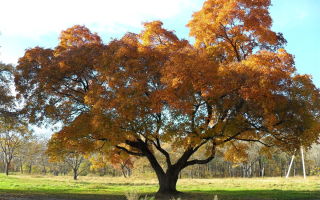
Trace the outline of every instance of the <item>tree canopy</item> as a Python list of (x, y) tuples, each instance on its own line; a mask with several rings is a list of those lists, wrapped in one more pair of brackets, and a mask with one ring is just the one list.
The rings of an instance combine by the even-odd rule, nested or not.
[[(62, 122), (64, 127), (53, 137), (62, 141), (73, 141), (81, 152), (101, 150), (108, 152), (122, 151), (130, 155), (146, 157), (155, 171), (160, 185), (159, 193), (175, 193), (179, 171), (191, 165), (209, 163), (220, 148), (227, 148), (230, 155), (244, 155), (248, 142), (257, 142), (267, 146), (277, 146), (290, 152), (302, 145), (308, 148), (320, 135), (320, 94), (310, 76), (298, 74), (295, 69), (294, 58), (284, 48), (286, 42), (282, 35), (271, 30), (272, 21), (268, 11), (270, 0), (207, 0), (200, 11), (196, 12), (188, 24), (190, 35), (195, 37), (195, 44), (177, 37), (173, 31), (166, 30), (160, 21), (144, 23), (144, 28), (139, 34), (127, 33), (120, 39), (115, 39), (107, 44), (103, 43), (98, 35), (83, 26), (76, 25), (62, 32), (59, 43), (53, 50), (37, 47), (26, 50), (25, 54), (19, 61), (15, 78), (17, 89), (25, 101), (24, 113), (33, 123)], [(168, 150), (162, 144), (171, 144), (172, 149), (182, 148), (183, 152), (177, 160), (173, 161)], [(156, 151), (160, 152), (166, 160), (166, 166), (161, 165), (155, 156)], [(191, 156), (200, 149), (204, 149), (204, 159), (195, 159)]]

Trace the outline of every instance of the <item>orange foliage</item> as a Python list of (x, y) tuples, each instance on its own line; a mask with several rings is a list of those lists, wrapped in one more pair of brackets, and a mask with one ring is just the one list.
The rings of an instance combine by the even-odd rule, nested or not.
[[(189, 165), (206, 163), (213, 159), (217, 148), (221, 146), (229, 149), (226, 154), (226, 159), (235, 160), (238, 154), (245, 158), (246, 142), (258, 142), (268, 146), (276, 145), (285, 150), (292, 150), (301, 146), (310, 146), (320, 135), (320, 93), (309, 76), (296, 74), (293, 56), (283, 48), (286, 42), (280, 33), (276, 33), (271, 30), (272, 21), (268, 11), (270, 0), (207, 0), (201, 10), (195, 13), (189, 23), (190, 35), (196, 38), (195, 46), (185, 40), (181, 40), (171, 31), (164, 29), (160, 21), (145, 23), (141, 34), (128, 33), (120, 39), (103, 45), (98, 35), (81, 26), (75, 26), (61, 33), (59, 45), (54, 49), (45, 49), (38, 47), (27, 50), (24, 56), (20, 58), (16, 78), (17, 90), (24, 96), (26, 104), (25, 113), (35, 122), (42, 122), (48, 120), (64, 122), (64, 128), (53, 136), (65, 143), (73, 142), (80, 151), (94, 151), (102, 147), (107, 152), (121, 151), (136, 156), (146, 156), (159, 177), (163, 175), (178, 176), (174, 170), (179, 171)], [(162, 147), (163, 143), (169, 143), (174, 147), (184, 149), (184, 154), (172, 164), (170, 154)], [(191, 156), (203, 146), (207, 146), (205, 154), (208, 158), (201, 160), (190, 160)], [(159, 151), (166, 159), (168, 170), (164, 171), (154, 156), (154, 151)], [(113, 161), (121, 161), (117, 154), (113, 153)]]

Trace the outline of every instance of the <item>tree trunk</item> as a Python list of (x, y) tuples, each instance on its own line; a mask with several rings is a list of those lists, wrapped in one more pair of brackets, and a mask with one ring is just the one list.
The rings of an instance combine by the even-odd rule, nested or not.
[(122, 175), (123, 173), (124, 178), (127, 178), (127, 175), (124, 167), (122, 165), (121, 169)]
[(43, 166), (43, 174), (46, 175), (47, 174), (47, 170), (45, 166)]
[(168, 169), (166, 173), (159, 176), (158, 175), (159, 187), (160, 185), (158, 192), (156, 193), (168, 195), (177, 194), (178, 192), (176, 189), (176, 185), (178, 180), (178, 176), (181, 170), (175, 169), (172, 167)]
[(131, 168), (127, 168), (128, 172), (128, 176), (131, 177), (132, 173), (132, 169)]
[(8, 177), (9, 173), (10, 162), (6, 162), (5, 165), (5, 173)]
[(77, 180), (78, 176), (78, 170), (77, 169), (73, 169), (73, 179), (76, 180)]
[[(184, 153), (181, 156), (176, 162), (176, 163), (172, 165), (169, 153), (162, 149), (160, 145), (155, 143), (156, 148), (166, 157), (167, 168), (166, 172), (159, 163), (153, 152), (149, 148), (148, 144), (142, 140), (138, 139), (137, 141), (126, 141), (126, 144), (130, 145), (131, 147), (139, 149), (144, 157), (145, 155), (151, 166), (156, 173), (158, 179), (159, 185), (159, 189), (157, 194), (164, 195), (174, 195), (180, 193), (176, 190), (176, 186), (178, 179), (179, 174), (185, 167), (197, 164), (206, 164), (211, 161), (214, 157), (215, 152), (215, 148), (212, 149), (212, 155), (206, 159), (202, 160), (195, 159), (190, 161), (189, 159), (204, 143), (196, 147), (186, 149)], [(142, 155), (140, 153), (130, 152), (134, 155)]]
[(28, 173), (31, 174), (32, 172), (32, 164), (31, 164), (27, 167), (29, 167)]
[(23, 163), (21, 158), (19, 158), (20, 164), (20, 173), (23, 174)]
[(23, 173), (23, 165), (21, 163), (20, 167), (20, 171), (22, 175)]
[(56, 170), (53, 172), (54, 176), (58, 176), (59, 175), (59, 171)]
[(260, 157), (258, 161), (259, 163), (259, 176), (262, 177), (264, 176), (264, 164), (262, 158)]
[(103, 175), (104, 177), (107, 173), (107, 167), (105, 165), (103, 168)]
[(42, 162), (43, 171), (42, 169), (43, 172), (45, 176), (47, 173), (46, 163), (43, 157), (42, 156), (42, 161), (41, 159)]

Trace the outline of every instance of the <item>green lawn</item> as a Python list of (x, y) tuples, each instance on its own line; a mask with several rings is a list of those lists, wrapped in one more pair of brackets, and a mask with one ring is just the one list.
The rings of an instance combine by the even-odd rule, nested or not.
[[(94, 177), (80, 177), (78, 181), (73, 181), (71, 177), (67, 176), (61, 176), (57, 177), (51, 176), (36, 176), (14, 175), (7, 177), (1, 173), (0, 178), (0, 196), (38, 197), (40, 199), (44, 199), (47, 197), (57, 197), (67, 199), (93, 199), (97, 200), (120, 199), (124, 199), (124, 193), (133, 191), (152, 196), (157, 190), (157, 181), (153, 179), (129, 178), (128, 179), (120, 178)], [(219, 200), (227, 200), (231, 199), (242, 200), (275, 199), (279, 200), (300, 199), (320, 199), (320, 177), (309, 177), (306, 181), (301, 177), (287, 179), (281, 178), (232, 178), (210, 179), (183, 179), (178, 181), (178, 190), (184, 192), (182, 200), (189, 199), (195, 200), (200, 199), (208, 199), (212, 200), (214, 195), (218, 195)]]

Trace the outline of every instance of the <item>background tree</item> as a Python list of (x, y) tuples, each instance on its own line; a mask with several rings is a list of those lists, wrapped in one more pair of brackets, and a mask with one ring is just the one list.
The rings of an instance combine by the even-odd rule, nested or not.
[(109, 167), (110, 161), (107, 157), (100, 153), (95, 153), (90, 156), (90, 160), (91, 164), (90, 168), (91, 172), (96, 173), (97, 173), (101, 176), (103, 176), (107, 175), (107, 171)]
[(48, 144), (48, 140), (45, 138), (41, 138), (43, 139), (38, 139), (39, 150), (38, 159), (38, 164), (40, 165), (41, 173), (45, 175), (49, 172), (50, 168), (49, 158), (47, 154), (46, 153)]
[(5, 117), (13, 114), (10, 114), (14, 101), (14, 96), (12, 95), (13, 85), (13, 67), (10, 65), (0, 62), (0, 95), (1, 93), (0, 100), (0, 117)]
[[(320, 175), (320, 146), (319, 144), (317, 145), (313, 145), (312, 149), (310, 151), (308, 156), (308, 153), (306, 157), (309, 158), (309, 162), (305, 162), (310, 164), (306, 164), (307, 167), (310, 166), (310, 174), (315, 175)], [(308, 170), (307, 171), (308, 173)]]
[(36, 166), (38, 168), (42, 168), (42, 173), (46, 174), (47, 168), (46, 170), (47, 159), (48, 161), (46, 154), (45, 156), (45, 152), (47, 148), (46, 142), (41, 139), (40, 137), (34, 136), (33, 137), (29, 137), (24, 139), (21, 143), (20, 147), (17, 153), (17, 159), (19, 163), (20, 168), (20, 172), (23, 173), (24, 172), (24, 168), (26, 168), (27, 172), (27, 173), (31, 174), (33, 169), (33, 166)]
[(132, 173), (133, 164), (134, 164), (133, 158), (134, 157), (129, 155), (124, 152), (118, 151), (119, 152), (114, 152), (112, 156), (111, 155), (111, 159), (109, 158), (111, 162), (111, 165), (116, 169), (120, 169), (122, 173), (125, 178), (130, 177)]
[(66, 137), (64, 141), (54, 135), (53, 135), (49, 142), (47, 153), (49, 157), (52, 162), (59, 162), (64, 161), (72, 169), (73, 175), (73, 179), (76, 180), (78, 179), (78, 176), (86, 170), (86, 168), (82, 169), (80, 168), (82, 163), (83, 164), (85, 160), (84, 155), (84, 153), (78, 151), (75, 144), (71, 141), (69, 141)]
[(134, 160), (133, 156), (131, 156), (118, 150), (117, 152), (112, 152), (112, 154), (110, 155), (103, 152), (95, 153), (95, 154), (91, 156), (90, 160), (91, 164), (91, 169), (99, 171), (100, 176), (101, 175), (106, 175), (108, 170), (110, 170), (111, 167), (115, 170), (120, 170), (122, 174), (125, 178), (131, 176), (134, 162)]
[[(272, 21), (268, 11), (270, 0), (207, 0), (201, 10), (195, 13), (189, 23), (190, 33), (197, 40), (194, 46), (187, 41), (179, 39), (174, 33), (163, 28), (161, 22), (157, 21), (144, 24), (144, 30), (139, 34), (128, 33), (119, 40), (114, 40), (104, 46), (98, 36), (82, 26), (75, 26), (62, 32), (59, 45), (54, 49), (35, 48), (27, 50), (24, 56), (19, 59), (18, 71), (15, 78), (18, 92), (23, 96), (26, 103), (24, 112), (31, 122), (63, 122), (63, 128), (52, 137), (59, 138), (59, 148), (65, 144), (74, 144), (78, 152), (92, 152), (102, 148), (109, 152), (120, 150), (130, 155), (146, 157), (157, 176), (160, 185), (159, 193), (176, 193), (176, 185), (180, 172), (189, 166), (209, 163), (221, 149), (226, 149), (223, 154), (247, 158), (250, 145), (245, 144), (255, 142), (267, 146), (277, 146), (286, 151), (293, 151), (301, 146), (309, 147), (319, 136), (320, 93), (309, 76), (296, 74), (293, 57), (283, 49), (285, 41), (282, 35), (271, 30)], [(172, 149), (179, 148), (181, 153), (176, 159), (172, 159)], [(156, 156), (156, 152), (160, 153), (165, 161), (163, 165)], [(194, 157), (198, 151), (203, 152), (201, 157)], [(169, 143), (172, 148), (164, 148), (165, 143)]]
[(14, 157), (17, 155), (18, 149), (21, 145), (22, 144), (24, 139), (30, 135), (30, 131), (28, 129), (27, 125), (19, 122), (14, 119), (8, 117), (4, 119), (2, 118), (0, 122), (0, 147), (3, 154), (3, 158), (5, 166), (5, 171), (6, 175), (9, 175), (9, 171), (10, 165)]

